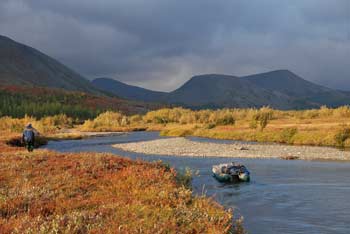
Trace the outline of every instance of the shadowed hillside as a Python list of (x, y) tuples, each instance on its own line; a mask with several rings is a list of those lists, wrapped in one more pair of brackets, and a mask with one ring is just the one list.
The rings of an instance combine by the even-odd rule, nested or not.
[(316, 108), (325, 105), (332, 107), (350, 104), (350, 94), (345, 92), (335, 90), (318, 85), (303, 79), (295, 74), (287, 70), (279, 70), (270, 72), (243, 77), (238, 77), (227, 75), (213, 74), (201, 75), (193, 77), (179, 88), (170, 93), (157, 92), (125, 84), (115, 80), (106, 78), (93, 81), (94, 86), (125, 98), (129, 98), (135, 100), (151, 102), (160, 102), (188, 107), (193, 109), (214, 108), (243, 108), (269, 106), (279, 109), (299, 109)]
[(6, 37), (0, 35), (0, 81), (2, 85), (16, 85), (37, 86), (55, 88), (60, 88), (70, 90), (81, 91), (98, 94), (99, 92), (91, 84), (88, 80), (64, 65), (52, 58), (31, 47), (18, 43)]
[(315, 84), (303, 79), (295, 74), (287, 70), (279, 70), (270, 72), (258, 74), (242, 77), (244, 79), (260, 87), (276, 93), (282, 93), (289, 96), (294, 97), (305, 97), (320, 93), (334, 91), (330, 89), (316, 84)]
[(0, 85), (11, 85), (20, 86), (56, 88), (73, 91), (80, 91), (96, 95), (111, 95), (135, 101), (177, 105), (195, 109), (212, 108), (240, 108), (270, 106), (279, 109), (302, 109), (319, 107), (323, 105), (334, 107), (350, 104), (350, 93), (331, 89), (310, 82), (287, 70), (281, 70), (241, 77), (217, 74), (206, 74), (193, 77), (179, 88), (170, 93), (149, 90), (142, 88), (125, 84), (119, 81), (107, 78), (100, 78), (90, 82), (79, 74), (50, 57), (37, 50), (14, 41), (4, 36), (0, 36)]
[(198, 107), (203, 108), (238, 107), (245, 107), (254, 106), (258, 107), (266, 105), (275, 106), (282, 109), (289, 104), (290, 100), (282, 94), (274, 94), (264, 89), (245, 80), (243, 80), (237, 77), (224, 75), (211, 74), (207, 75), (196, 76), (192, 78), (182, 86), (169, 94), (168, 101), (172, 103), (178, 103), (178, 104), (194, 108)]
[(167, 93), (154, 91), (130, 85), (125, 84), (119, 81), (107, 78), (98, 78), (94, 80), (93, 79), (92, 83), (94, 86), (100, 89), (121, 97), (132, 100), (140, 100), (148, 102), (164, 102), (166, 97)]

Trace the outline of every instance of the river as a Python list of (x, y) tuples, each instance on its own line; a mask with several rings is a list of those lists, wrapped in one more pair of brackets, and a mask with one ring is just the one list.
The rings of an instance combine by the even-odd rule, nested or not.
[[(350, 162), (342, 162), (288, 161), (276, 159), (253, 159), (178, 157), (147, 155), (122, 151), (110, 146), (114, 144), (159, 139), (159, 132), (134, 132), (118, 136), (98, 137), (80, 140), (52, 141), (45, 148), (62, 152), (80, 152), (84, 151), (97, 152), (109, 152), (134, 159), (139, 158), (150, 161), (161, 160), (173, 166), (179, 170), (183, 170), (187, 167), (199, 173), (193, 177), (193, 191), (197, 194), (205, 194), (212, 197), (225, 207), (234, 209), (235, 215), (242, 215), (244, 219), (244, 225), (250, 234), (350, 234)], [(225, 163), (233, 160), (242, 163), (250, 170), (252, 178), (251, 183), (244, 183), (227, 185), (218, 183), (211, 175), (211, 168), (213, 164)], [(196, 138), (189, 138), (195, 141), (211, 141), (223, 144), (223, 147), (232, 141), (226, 141)]]

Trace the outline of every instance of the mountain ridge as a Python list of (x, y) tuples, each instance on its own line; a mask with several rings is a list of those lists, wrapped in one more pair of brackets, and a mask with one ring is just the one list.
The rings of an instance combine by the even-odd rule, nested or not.
[(17, 42), (7, 37), (0, 35), (0, 80), (1, 84), (6, 85), (38, 86), (52, 88), (60, 88), (75, 91), (80, 91), (97, 94), (100, 93), (89, 81), (79, 74), (53, 58), (31, 47)]
[(284, 93), (291, 96), (306, 96), (321, 92), (327, 92), (332, 90), (330, 89), (313, 83), (309, 81), (304, 79), (292, 72), (288, 70), (284, 69), (285, 70), (276, 70), (268, 72), (256, 74), (251, 75), (242, 77), (242, 78), (247, 80), (259, 86), (271, 91)]
[(300, 109), (320, 107), (322, 105), (327, 105), (331, 107), (350, 104), (350, 92), (334, 90), (308, 81), (288, 70), (278, 70), (241, 77), (221, 74), (206, 74), (194, 76), (174, 91), (170, 92), (154, 91), (131, 85), (109, 78), (102, 78), (96, 79), (91, 82), (73, 70), (51, 57), (33, 48), (17, 42), (7, 37), (0, 35), (0, 85), (7, 85), (54, 88), (90, 93), (96, 95), (110, 95), (135, 101), (148, 102), (170, 105), (177, 105), (195, 109), (206, 108), (241, 108), (270, 106), (277, 109)]
[[(163, 100), (163, 96), (167, 95), (166, 94), (165, 92), (155, 91), (131, 85), (126, 84), (117, 80), (113, 80), (109, 78), (102, 77), (92, 80), (91, 82), (94, 86), (101, 90), (107, 91), (109, 93), (132, 100), (141, 100), (147, 102), (155, 102), (153, 101), (159, 99)], [(119, 90), (116, 93), (115, 90)]]
[[(124, 92), (117, 88), (108, 90), (116, 94), (122, 94), (121, 97), (128, 98), (135, 98), (140, 101), (137, 88), (141, 88), (144, 96), (150, 90), (147, 101), (179, 105), (195, 109), (206, 108), (241, 108), (270, 106), (277, 109), (295, 109), (316, 108), (323, 105), (334, 106), (344, 105), (350, 103), (350, 93), (334, 90), (311, 82), (304, 79), (290, 71), (285, 69), (239, 77), (230, 75), (216, 74), (206, 74), (194, 76), (178, 88), (171, 92), (159, 92), (133, 86), (132, 93)], [(98, 84), (97, 87), (104, 90), (103, 80), (93, 80), (93, 84)], [(119, 81), (116, 81), (123, 85), (124, 91), (131, 86)], [(109, 78), (103, 78), (113, 84), (114, 80)]]

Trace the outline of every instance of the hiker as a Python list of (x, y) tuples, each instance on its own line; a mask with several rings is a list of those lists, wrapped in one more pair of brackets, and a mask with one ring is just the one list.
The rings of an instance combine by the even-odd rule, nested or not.
[(33, 128), (31, 124), (28, 124), (24, 130), (23, 132), (22, 139), (24, 143), (26, 148), (27, 148), (29, 152), (32, 152), (34, 150), (35, 138), (35, 134), (36, 130)]

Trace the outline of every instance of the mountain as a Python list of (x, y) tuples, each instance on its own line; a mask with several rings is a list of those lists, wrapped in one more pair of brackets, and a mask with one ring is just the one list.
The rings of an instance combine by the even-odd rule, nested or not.
[(93, 79), (92, 83), (95, 87), (108, 92), (117, 96), (132, 100), (141, 100), (147, 102), (165, 102), (165, 100), (167, 93), (154, 91), (134, 86), (128, 85), (116, 80), (108, 78), (98, 78), (94, 80)]
[(199, 75), (193, 77), (179, 88), (169, 93), (157, 92), (125, 84), (115, 80), (106, 78), (93, 81), (93, 84), (100, 89), (108, 91), (125, 98), (129, 98), (134, 100), (173, 104), (195, 109), (204, 108), (222, 108), (227, 107), (232, 108), (237, 107), (242, 108), (268, 106), (278, 109), (295, 109), (316, 108), (325, 105), (333, 107), (350, 104), (350, 93), (331, 89), (313, 83), (306, 80), (287, 70), (279, 70), (275, 71), (242, 77), (237, 77), (228, 75), (212, 74)]
[(275, 94), (248, 81), (234, 76), (211, 74), (205, 75), (195, 76), (179, 88), (168, 94), (168, 102), (182, 105), (187, 107), (196, 108), (210, 108), (233, 107), (252, 107), (250, 106), (260, 107), (266, 105), (274, 106), (277, 108), (282, 108), (289, 104), (288, 98), (283, 98), (283, 94)]
[(259, 74), (243, 77), (249, 81), (274, 93), (282, 93), (287, 95), (293, 98), (295, 103), (302, 105), (313, 104), (318, 106), (323, 105), (334, 107), (342, 105), (346, 105), (350, 104), (350, 93), (343, 91), (335, 90), (319, 85), (313, 83), (303, 79), (295, 74), (287, 70), (278, 70), (275, 71)]
[(254, 107), (269, 106), (280, 109), (299, 109), (317, 107), (324, 105), (333, 107), (343, 105), (350, 104), (350, 93), (327, 88), (308, 81), (287, 70), (281, 70), (241, 77), (216, 74), (208, 74), (193, 77), (179, 88), (170, 93), (153, 91), (130, 85), (108, 78), (98, 78), (91, 83), (79, 74), (54, 59), (35, 49), (0, 35), (0, 86), (17, 86), (56, 88), (64, 90), (77, 91), (103, 96), (103, 92), (136, 101), (172, 104), (193, 108)]
[(303, 79), (295, 74), (287, 70), (276, 70), (278, 71), (273, 71), (265, 73), (257, 74), (243, 77), (241, 78), (247, 80), (256, 85), (272, 92), (278, 93), (282, 93), (289, 96), (294, 97), (302, 97), (311, 96), (320, 93), (328, 92), (332, 91), (332, 90), (313, 83)]
[(80, 75), (56, 60), (31, 47), (19, 43), (6, 37), (0, 35), (0, 83), (3, 85), (38, 86), (42, 87), (59, 88), (67, 90), (81, 91), (96, 94), (100, 92), (86, 79)]
[(290, 97), (280, 93), (273, 93), (248, 81), (238, 77), (226, 75), (212, 74), (202, 75), (193, 77), (179, 88), (170, 93), (153, 91), (134, 86), (128, 85), (116, 80), (108, 78), (99, 78), (92, 81), (93, 85), (100, 89), (127, 99), (149, 102), (160, 103), (173, 104), (196, 109), (201, 108), (243, 107), (259, 107), (268, 105), (283, 109), (287, 106), (291, 106), (293, 102)]

